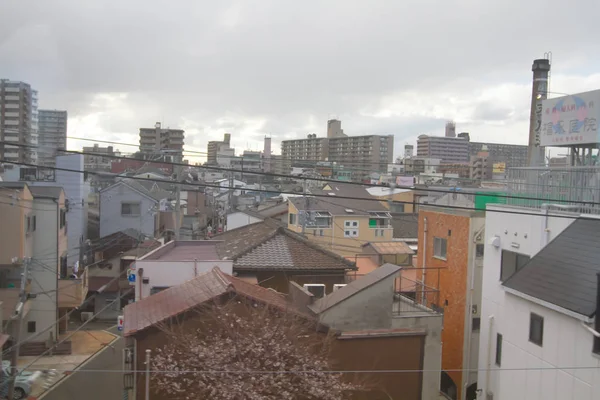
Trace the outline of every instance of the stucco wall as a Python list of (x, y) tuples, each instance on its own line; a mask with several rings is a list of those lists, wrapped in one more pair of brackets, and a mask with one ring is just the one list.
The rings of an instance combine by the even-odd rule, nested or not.
[[(134, 229), (141, 232), (150, 237), (155, 237), (155, 217), (150, 209), (158, 203), (123, 184), (118, 184), (104, 190), (100, 194), (100, 237), (104, 237), (113, 233), (130, 229)], [(140, 216), (121, 216), (121, 204), (124, 202), (136, 202), (140, 203)]]
[(242, 212), (236, 212), (227, 215), (227, 230), (232, 230), (244, 226), (263, 221), (258, 218), (245, 214)]

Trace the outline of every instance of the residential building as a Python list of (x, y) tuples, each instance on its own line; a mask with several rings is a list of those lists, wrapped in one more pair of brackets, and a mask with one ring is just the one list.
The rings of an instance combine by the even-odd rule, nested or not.
[(359, 185), (335, 183), (326, 184), (322, 189), (312, 189), (311, 194), (319, 196), (294, 197), (289, 199), (289, 215), (288, 228), (296, 232), (305, 234), (308, 240), (343, 256), (352, 256), (362, 252), (362, 245), (369, 242), (386, 241), (392, 241), (393, 231), (389, 210), (374, 197), (369, 194), (365, 188)]
[(441, 159), (437, 158), (419, 157), (412, 157), (409, 159), (404, 159), (404, 172), (407, 174), (417, 175), (424, 174), (431, 174), (436, 173), (441, 163)]
[(469, 170), (470, 178), (475, 181), (490, 180), (493, 178), (493, 169), (494, 161), (490, 156), (489, 152), (485, 152), (481, 151), (476, 155), (471, 157), (470, 166)]
[(415, 207), (414, 192), (412, 189), (398, 188), (394, 188), (387, 186), (373, 186), (367, 188), (366, 191), (372, 196), (381, 200), (381, 204), (393, 213), (412, 213)]
[(456, 126), (455, 122), (451, 121), (450, 121), (446, 123), (445, 128), (445, 137), (449, 137), (453, 138), (456, 137)]
[(328, 138), (318, 138), (316, 134), (309, 134), (306, 139), (285, 140), (281, 142), (281, 148), (282, 156), (285, 160), (289, 161), (290, 165), (295, 165), (299, 162), (307, 162), (303, 165), (308, 165), (317, 161), (324, 161), (328, 159), (328, 153), (329, 149), (328, 144)]
[(404, 159), (408, 159), (413, 157), (414, 153), (414, 146), (412, 145), (406, 144), (404, 147)]
[(83, 147), (84, 159), (84, 167), (86, 171), (90, 171), (101, 172), (99, 171), (111, 172), (112, 164), (116, 160), (113, 156), (120, 156), (120, 152), (118, 150), (114, 150), (113, 146), (109, 146), (103, 147), (96, 143), (93, 146)]
[[(484, 249), (484, 212), (472, 211), (456, 208), (449, 209), (432, 206), (421, 206), (419, 212), (419, 259), (416, 267), (421, 269), (419, 276), (426, 286), (438, 290), (440, 298), (444, 300), (444, 304), (440, 304), (444, 315), (444, 327), (442, 334), (442, 392), (452, 400), (476, 399), (479, 340), (481, 319), (482, 274)], [(464, 208), (473, 209), (472, 205)]]
[(157, 122), (154, 128), (140, 128), (139, 137), (140, 135), (140, 152), (147, 155), (159, 155), (171, 156), (172, 160), (181, 162), (183, 158), (184, 134), (184, 130), (178, 129), (162, 128), (160, 122)]
[(327, 121), (327, 138), (334, 138), (345, 137), (348, 135), (346, 135), (341, 127), (341, 121), (336, 119), (332, 119)]
[(228, 274), (232, 274), (233, 261), (220, 258), (217, 249), (223, 243), (219, 241), (176, 241), (169, 242), (139, 258), (129, 267), (135, 270), (135, 302), (171, 287), (179, 285), (211, 270), (216, 267)]
[(534, 399), (555, 400), (568, 398), (595, 399), (600, 396), (600, 343), (598, 311), (600, 295), (598, 276), (600, 269), (598, 265), (600, 232), (600, 220), (594, 215), (553, 211), (558, 207), (550, 204), (540, 209), (503, 205), (487, 205), (483, 286), (482, 319), (479, 350), (479, 366), (486, 366), (479, 371), (478, 386), (482, 396), (497, 399)]
[(110, 172), (116, 174), (120, 174), (128, 172), (133, 172), (138, 171), (145, 166), (151, 166), (152, 168), (160, 170), (163, 174), (168, 175), (172, 175), (174, 171), (172, 163), (168, 163), (161, 161), (151, 161), (136, 159), (123, 158), (119, 158), (112, 161), (110, 167)]
[(391, 241), (389, 242), (377, 242), (367, 243), (363, 245), (363, 252), (361, 256), (369, 255), (372, 260), (379, 266), (386, 264), (392, 264), (405, 267), (403, 266), (413, 267), (413, 255), (416, 254), (414, 250), (409, 247), (409, 245), (401, 241)]
[(469, 142), (468, 149), (470, 156), (477, 156), (478, 153), (482, 152), (488, 152), (490, 157), (493, 159), (495, 163), (505, 163), (507, 168), (527, 167), (527, 153), (528, 145), (521, 145), (497, 143)]
[[(391, 264), (386, 264), (355, 280), (320, 299), (295, 282), (290, 285), (290, 299), (298, 306), (303, 305), (315, 315), (319, 322), (340, 333), (339, 338), (352, 344), (345, 347), (346, 351), (352, 352), (358, 350), (354, 346), (369, 352), (370, 362), (363, 359), (362, 367), (357, 365), (356, 369), (366, 369), (365, 364), (377, 369), (402, 370), (411, 369), (406, 363), (415, 363), (415, 356), (419, 361), (421, 371), (415, 376), (391, 374), (378, 380), (379, 386), (389, 397), (395, 399), (439, 399), (441, 353), (442, 347), (440, 336), (442, 329), (442, 314), (414, 302), (401, 288), (407, 288), (412, 285), (411, 290), (415, 290), (415, 282), (404, 278), (402, 267)], [(370, 338), (387, 338), (384, 350), (374, 346), (365, 347), (360, 341)], [(407, 357), (397, 357), (399, 353)], [(345, 368), (353, 368), (346, 363)], [(404, 279), (404, 284), (399, 283)]]
[(262, 222), (252, 224), (217, 235), (213, 239), (221, 241), (217, 246), (217, 252), (220, 259), (233, 260), (233, 270), (238, 276), (248, 281), (272, 288), (283, 293), (287, 292), (289, 281), (293, 280), (301, 284), (323, 284), (327, 292), (333, 291), (333, 285), (346, 283), (346, 272), (356, 269), (355, 264), (290, 230), (284, 228), (276, 221), (267, 219)]
[[(218, 164), (218, 159), (220, 154), (229, 155), (230, 150), (233, 157), (233, 150), (230, 146), (231, 142), (231, 133), (225, 133), (223, 141), (209, 141), (207, 147), (207, 164), (212, 165)], [(228, 163), (230, 161), (224, 160)]]
[(0, 157), (5, 160), (26, 163), (37, 164), (37, 150), (34, 148), (38, 146), (38, 98), (37, 92), (28, 83), (17, 81), (13, 81), (6, 79), (0, 79), (0, 140), (3, 142), (14, 142), (21, 147), (11, 146), (0, 142)]
[(66, 150), (67, 144), (67, 111), (53, 110), (44, 110), (40, 109), (38, 115), (38, 165), (45, 166), (55, 166), (56, 155), (61, 155), (60, 150)]
[(4, 173), (4, 181), (9, 182), (25, 182), (30, 186), (55, 186), (62, 187), (65, 193), (67, 204), (67, 213), (66, 217), (68, 241), (68, 254), (67, 265), (72, 268), (76, 261), (81, 261), (83, 246), (87, 238), (88, 202), (88, 196), (90, 192), (90, 186), (87, 175), (83, 173), (84, 169), (83, 155), (77, 154), (56, 156), (56, 169), (40, 167), (25, 167), (14, 165)]
[(100, 238), (118, 232), (133, 229), (145, 236), (151, 238), (156, 237), (165, 230), (160, 230), (160, 214), (161, 200), (169, 198), (170, 193), (160, 189), (153, 191), (145, 187), (140, 180), (128, 179), (123, 179), (100, 191), (99, 211), (100, 215)]
[(469, 142), (466, 138), (460, 137), (455, 137), (420, 135), (417, 141), (417, 157), (440, 159), (442, 164), (449, 163), (469, 163)]
[[(241, 156), (237, 157), (230, 161), (231, 168), (241, 172), (234, 172), (234, 177), (250, 184), (260, 182), (265, 176), (253, 174), (253, 172), (263, 173), (262, 157), (262, 153), (258, 151), (245, 150)], [(264, 181), (268, 181), (265, 178)]]
[(256, 209), (245, 209), (227, 214), (227, 221), (226, 230), (231, 230), (255, 223), (264, 221), (266, 219), (273, 219), (280, 222), (283, 226), (287, 226), (288, 218), (287, 216), (289, 207), (286, 201), (281, 203), (263, 208), (259, 207)]
[(371, 172), (378, 172), (387, 173), (388, 168), (388, 164), (393, 163), (394, 137), (393, 135), (382, 136), (378, 135), (365, 135), (363, 136), (353, 136), (330, 138), (328, 145), (328, 157), (329, 161), (341, 164), (349, 164), (353, 169), (353, 180), (361, 180)]

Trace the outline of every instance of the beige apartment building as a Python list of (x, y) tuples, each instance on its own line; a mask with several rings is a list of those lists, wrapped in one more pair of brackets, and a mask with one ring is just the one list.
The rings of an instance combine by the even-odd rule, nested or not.
[(154, 128), (140, 128), (139, 137), (140, 135), (140, 152), (150, 155), (155, 154), (160, 154), (164, 153), (177, 159), (181, 160), (183, 156), (184, 136), (184, 130), (178, 129), (163, 129), (160, 122), (157, 122)]
[(18, 147), (0, 143), (0, 158), (11, 161), (26, 163), (37, 163), (37, 152), (35, 148), (38, 146), (38, 104), (37, 91), (33, 90), (30, 85), (24, 82), (0, 79), (0, 141), (5, 142), (13, 142), (20, 145), (28, 145), (33, 147)]

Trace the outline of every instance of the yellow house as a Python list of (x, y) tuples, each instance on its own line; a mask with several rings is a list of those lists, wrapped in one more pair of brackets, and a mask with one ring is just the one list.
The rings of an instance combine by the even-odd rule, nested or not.
[(372, 196), (381, 200), (383, 205), (392, 213), (413, 213), (415, 208), (414, 204), (415, 202), (414, 195), (414, 191), (410, 189), (393, 188), (382, 186), (376, 186), (365, 189)]
[(288, 229), (300, 233), (304, 232), (307, 239), (342, 256), (352, 256), (362, 253), (362, 246), (370, 242), (391, 241), (393, 237), (393, 229), (391, 223), (391, 216), (387, 208), (373, 198), (362, 186), (345, 184), (332, 183), (319, 190), (311, 190), (311, 194), (304, 197), (289, 198)]

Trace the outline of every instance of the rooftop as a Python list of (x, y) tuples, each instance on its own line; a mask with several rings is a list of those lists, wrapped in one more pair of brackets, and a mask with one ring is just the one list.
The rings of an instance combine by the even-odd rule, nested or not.
[(215, 239), (223, 241), (217, 245), (217, 252), (221, 258), (233, 260), (233, 268), (240, 270), (313, 270), (318, 269), (323, 270), (356, 269), (354, 263), (309, 241), (302, 236), (283, 227), (271, 220), (264, 221), (238, 228), (216, 236)]
[(263, 304), (287, 310), (288, 304), (284, 296), (276, 291), (251, 284), (222, 272), (219, 268), (215, 267), (211, 270), (201, 274), (197, 277), (181, 284), (170, 288), (126, 306), (124, 310), (124, 336), (129, 336), (191, 309), (208, 301), (226, 294), (242, 296)]
[(217, 246), (221, 242), (201, 240), (191, 240), (189, 241), (172, 241), (165, 244), (141, 258), (140, 260), (147, 261), (153, 260), (154, 261), (212, 261), (219, 260), (220, 258), (217, 252)]
[(600, 245), (600, 220), (581, 219), (576, 220), (538, 253), (523, 267), (503, 283), (505, 287), (547, 302), (576, 313), (592, 318), (596, 312), (596, 298), (598, 291), (597, 275), (600, 271)]
[(383, 197), (398, 194), (410, 192), (412, 191), (412, 189), (390, 188), (391, 187), (379, 186), (374, 186), (366, 189), (367, 192), (371, 195), (375, 197)]
[(392, 255), (401, 254), (414, 255), (415, 253), (406, 243), (399, 241), (393, 241), (391, 242), (370, 242), (363, 245), (363, 247), (370, 246), (377, 254), (384, 255)]
[(30, 186), (29, 189), (32, 194), (34, 198), (44, 198), (59, 199), (62, 192), (64, 192), (62, 187), (50, 186)]
[(290, 197), (289, 201), (291, 201), (298, 210), (319, 211), (325, 211), (334, 216), (347, 215), (357, 215), (368, 216), (370, 212), (388, 212), (389, 210), (375, 197), (370, 194), (364, 186), (337, 182), (327, 184), (321, 189), (311, 189), (311, 194), (320, 196), (318, 197), (308, 197), (308, 207), (306, 206), (307, 200), (303, 197)]

